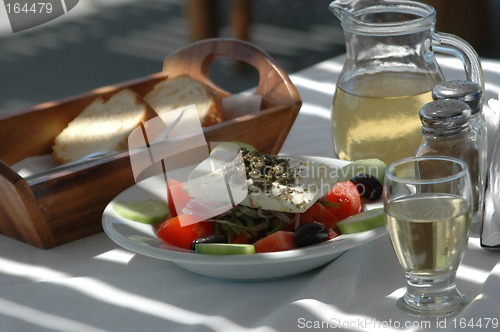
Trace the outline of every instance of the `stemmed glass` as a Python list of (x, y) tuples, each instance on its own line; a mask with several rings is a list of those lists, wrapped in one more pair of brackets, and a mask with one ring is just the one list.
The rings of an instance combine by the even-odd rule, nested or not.
[(455, 283), (456, 273), (468, 241), (472, 198), (472, 187), (467, 163), (454, 158), (435, 157), (413, 157), (397, 161), (387, 167), (385, 176), (384, 203), (388, 232), (397, 257), (405, 273), (407, 281), (406, 294), (396, 302), (400, 309), (407, 313), (418, 316), (431, 316), (442, 317), (454, 314), (466, 305), (466, 299), (457, 289)]

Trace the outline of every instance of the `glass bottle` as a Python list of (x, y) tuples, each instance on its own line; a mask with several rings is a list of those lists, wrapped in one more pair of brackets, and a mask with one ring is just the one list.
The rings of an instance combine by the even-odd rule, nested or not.
[(481, 215), (484, 208), (484, 197), (486, 189), (488, 164), (488, 158), (487, 153), (488, 149), (487, 128), (482, 112), (483, 100), (483, 91), (482, 86), (472, 81), (458, 80), (452, 80), (439, 83), (434, 88), (432, 94), (434, 100), (443, 99), (449, 99), (458, 100), (464, 102), (470, 107), (471, 113), (469, 121), (471, 134), (471, 138), (475, 143), (479, 149), (478, 170), (478, 209)]
[[(424, 105), (420, 110), (420, 119), (422, 126), (423, 141), (416, 153), (416, 156), (445, 156), (454, 157), (463, 160), (468, 164), (471, 178), (473, 193), (473, 200), (472, 217), (474, 221), (481, 217), (479, 206), (479, 172), (478, 168), (479, 156), (478, 146), (472, 138), (470, 123), (471, 111), (469, 106), (465, 102), (449, 99), (443, 99), (430, 102)], [(438, 172), (441, 170), (436, 169), (430, 170), (425, 171)]]

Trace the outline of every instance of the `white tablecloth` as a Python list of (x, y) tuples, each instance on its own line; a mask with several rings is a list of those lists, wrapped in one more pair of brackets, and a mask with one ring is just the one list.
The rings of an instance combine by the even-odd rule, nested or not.
[[(471, 300), (471, 304), (458, 316), (446, 319), (417, 319), (403, 314), (396, 308), (395, 301), (404, 291), (404, 276), (386, 236), (360, 247), (348, 251), (333, 262), (321, 268), (284, 280), (254, 283), (232, 282), (212, 279), (187, 272), (168, 262), (137, 255), (121, 249), (103, 233), (48, 250), (40, 250), (0, 235), (0, 331), (221, 331), (284, 332), (309, 330), (366, 331), (418, 331), (493, 330), (493, 323), (500, 321), (500, 253), (480, 249), (477, 237), (472, 237), (457, 276), (458, 288)], [(337, 76), (343, 62), (342, 58), (335, 58), (291, 76), (301, 95), (304, 105), (282, 149), (283, 153), (299, 155), (333, 156), (329, 130), (329, 109)], [(483, 64), (487, 83), (487, 99), (495, 96), (500, 89), (500, 63), (485, 60)], [(464, 78), (456, 62), (443, 59), (442, 66), (448, 79)], [(474, 330), (467, 324), (476, 323)]]

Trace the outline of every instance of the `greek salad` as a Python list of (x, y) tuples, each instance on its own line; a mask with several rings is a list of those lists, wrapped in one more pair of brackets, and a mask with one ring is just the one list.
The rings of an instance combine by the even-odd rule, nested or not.
[[(158, 238), (170, 245), (202, 254), (222, 255), (263, 253), (289, 250), (312, 245), (333, 239), (339, 235), (364, 231), (384, 225), (385, 219), (382, 208), (365, 209), (366, 203), (379, 200), (383, 189), (382, 185), (386, 165), (378, 159), (358, 160), (336, 170), (334, 177), (328, 172), (303, 175), (299, 175), (304, 161), (261, 153), (245, 144), (239, 148), (243, 157), (248, 188), (247, 198), (231, 209), (220, 214), (202, 221), (185, 224), (179, 218), (196, 218), (185, 211), (177, 211), (176, 206), (171, 198), (175, 194), (176, 202), (183, 201), (188, 207), (192, 199), (184, 184), (174, 179), (167, 179), (168, 204), (152, 200), (129, 202), (115, 202), (112, 209), (123, 218), (154, 225)], [(323, 184), (322, 191), (314, 192), (303, 184), (319, 183)], [(312, 164), (316, 167), (323, 167), (318, 164)]]

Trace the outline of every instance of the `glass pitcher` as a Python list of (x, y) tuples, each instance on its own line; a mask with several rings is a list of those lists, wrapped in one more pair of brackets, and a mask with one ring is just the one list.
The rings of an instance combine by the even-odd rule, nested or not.
[(402, 158), (414, 155), (422, 140), (419, 110), (425, 103), (432, 101), (432, 88), (445, 79), (434, 56), (434, 51), (457, 56), (464, 64), (466, 78), (479, 84), (484, 87), (482, 68), (477, 54), (471, 46), (459, 37), (435, 31), (436, 12), (433, 7), (418, 1), (372, 0), (338, 0), (332, 2), (328, 8), (340, 19), (345, 36), (347, 57), (337, 82), (332, 108), (332, 133), (336, 155), (339, 159), (352, 160), (367, 158), (377, 158), (389, 163)]

